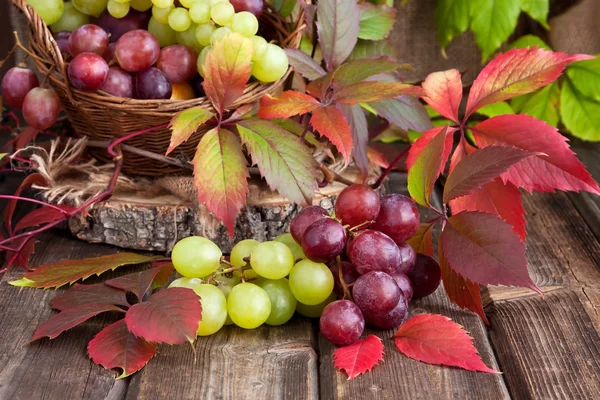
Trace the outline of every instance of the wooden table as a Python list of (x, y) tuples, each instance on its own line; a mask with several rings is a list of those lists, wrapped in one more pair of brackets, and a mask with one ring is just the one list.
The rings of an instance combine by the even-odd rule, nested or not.
[[(379, 332), (386, 345), (385, 362), (372, 372), (351, 381), (332, 367), (333, 346), (319, 334), (316, 321), (298, 316), (282, 327), (263, 327), (249, 331), (234, 327), (224, 327), (218, 334), (196, 340), (197, 361), (188, 346), (160, 346), (157, 356), (140, 372), (128, 379), (115, 381), (116, 373), (93, 364), (86, 355), (86, 344), (102, 327), (113, 321), (111, 316), (96, 317), (51, 341), (46, 339), (30, 344), (29, 340), (37, 325), (52, 315), (48, 302), (57, 292), (13, 287), (7, 283), (23, 274), (15, 269), (1, 278), (0, 289), (0, 399), (362, 399), (559, 399), (600, 398), (600, 211), (598, 196), (558, 193), (523, 195), (528, 225), (527, 255), (533, 280), (544, 290), (544, 296), (516, 288), (493, 288), (484, 292), (485, 309), (491, 324), (489, 328), (474, 314), (459, 310), (448, 301), (441, 287), (433, 296), (412, 303), (411, 313), (442, 313), (464, 326), (474, 338), (476, 347), (487, 365), (503, 371), (503, 375), (491, 375), (429, 365), (408, 359), (394, 348), (391, 331)], [(62, 231), (53, 231), (43, 237), (32, 260), (32, 265), (108, 254), (118, 250), (109, 246), (88, 244), (78, 241)], [(600, 180), (600, 149), (575, 141), (574, 146), (596, 178)], [(391, 190), (405, 191), (405, 177), (397, 175), (392, 178)], [(11, 191), (9, 182), (0, 185), (0, 191)]]

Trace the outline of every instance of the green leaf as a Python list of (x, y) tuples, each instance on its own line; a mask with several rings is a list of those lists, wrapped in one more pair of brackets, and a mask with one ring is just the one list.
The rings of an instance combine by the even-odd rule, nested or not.
[(121, 266), (145, 263), (160, 258), (159, 256), (150, 257), (133, 253), (123, 252), (120, 253), (80, 260), (68, 260), (40, 266), (34, 270), (25, 274), (20, 280), (8, 282), (13, 286), (43, 288), (57, 288), (69, 283), (73, 283), (78, 280), (83, 280), (93, 275), (99, 275), (107, 271), (116, 269)]
[(543, 41), (540, 37), (533, 35), (529, 34), (520, 37), (516, 40), (511, 43), (508, 47), (508, 49), (515, 48), (527, 48), (535, 46), (548, 50), (552, 50), (550, 46)]
[(8, 153), (0, 153), (0, 160), (2, 160), (6, 155), (7, 157)]
[(176, 114), (172, 119), (169, 126), (172, 132), (169, 147), (166, 153), (167, 155), (182, 143), (188, 140), (198, 129), (203, 124), (214, 116), (214, 114), (201, 107), (193, 107)]
[(597, 58), (577, 62), (570, 65), (567, 69), (566, 74), (571, 80), (576, 89), (585, 96), (596, 100), (600, 100), (600, 56), (595, 57)]
[(387, 56), (393, 59), (397, 59), (397, 48), (388, 39), (376, 41), (359, 39), (348, 58), (348, 61), (357, 59), (376, 58), (383, 56)]
[(284, 18), (290, 15), (296, 5), (297, 1), (295, 0), (273, 0), (273, 6), (278, 13)]
[[(371, 141), (378, 141), (386, 144), (398, 142), (406, 142), (413, 141), (410, 138), (410, 132), (416, 132), (412, 130), (406, 131), (395, 125), (391, 124), (375, 137)], [(417, 132), (419, 136), (422, 134)]]
[(521, 9), (525, 12), (532, 18), (541, 24), (544, 28), (549, 30), (550, 28), (548, 25), (547, 20), (549, 9), (549, 0), (521, 0)]
[(354, 84), (362, 81), (374, 75), (380, 74), (388, 72), (392, 72), (400, 68), (410, 68), (410, 65), (397, 63), (388, 57), (384, 56), (376, 59), (358, 59), (344, 63), (333, 74), (332, 82), (335, 89)]
[(504, 101), (500, 101), (500, 102), (489, 104), (477, 110), (476, 113), (486, 116), (490, 118), (500, 115), (511, 114), (516, 114), (508, 103)]
[(312, 204), (312, 198), (317, 186), (317, 164), (310, 150), (299, 137), (283, 129), (279, 126), (269, 121), (259, 120), (243, 121), (237, 126), (242, 142), (246, 147), (251, 156), (253, 163), (257, 165), (262, 175), (266, 180), (271, 189), (275, 190), (295, 203), (305, 205)]
[(435, 17), (438, 34), (438, 38), (441, 48), (445, 49), (452, 40), (466, 31), (469, 26), (470, 20), (470, 2), (473, 0), (438, 0), (436, 9), (435, 10)]
[(483, 63), (498, 49), (503, 42), (505, 42), (515, 29), (520, 11), (520, 0), (471, 0), (471, 29), (474, 33), (476, 42), (482, 51)]
[(560, 99), (560, 87), (557, 81), (533, 93), (513, 98), (510, 103), (515, 113), (524, 114), (531, 116), (544, 121), (552, 126), (557, 127), (560, 119), (559, 111)]
[(584, 96), (575, 86), (571, 78), (567, 76), (562, 88), (560, 100), (560, 112), (563, 123), (572, 134), (582, 139), (592, 141), (600, 141), (600, 111), (600, 102), (594, 99)]
[(360, 29), (358, 35), (359, 39), (374, 40), (381, 40), (387, 38), (394, 24), (396, 17), (396, 9), (383, 4), (377, 6), (369, 3), (359, 3), (360, 13)]

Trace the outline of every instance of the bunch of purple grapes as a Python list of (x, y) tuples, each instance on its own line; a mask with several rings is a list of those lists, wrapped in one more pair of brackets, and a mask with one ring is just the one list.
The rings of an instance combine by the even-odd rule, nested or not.
[(420, 219), (419, 212), (413, 200), (406, 196), (398, 194), (390, 194), (382, 197), (369, 186), (356, 184), (348, 187), (341, 192), (335, 204), (335, 217), (330, 216), (323, 208), (316, 206), (305, 207), (291, 222), (290, 233), (301, 246), (307, 258), (315, 262), (329, 264), (335, 280), (334, 291), (339, 300), (331, 302), (323, 309), (320, 319), (320, 329), (325, 338), (337, 345), (348, 345), (359, 339), (363, 332), (365, 323), (380, 329), (390, 329), (400, 325), (408, 318), (408, 304), (411, 300), (427, 296), (433, 293), (440, 284), (441, 270), (436, 260), (426, 255), (416, 253), (407, 242), (418, 230)]

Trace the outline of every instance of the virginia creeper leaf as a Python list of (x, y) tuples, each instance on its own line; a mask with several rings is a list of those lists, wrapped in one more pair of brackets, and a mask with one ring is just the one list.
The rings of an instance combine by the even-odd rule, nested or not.
[(383, 362), (384, 347), (380, 338), (370, 333), (366, 338), (357, 341), (350, 345), (338, 348), (333, 352), (334, 366), (339, 370), (343, 370), (348, 374), (348, 381), (370, 370), (381, 361)]
[(126, 298), (124, 291), (107, 286), (102, 283), (87, 285), (75, 284), (64, 292), (56, 296), (51, 300), (50, 304), (53, 309), (64, 310), (75, 307), (91, 304), (108, 304), (119, 305), (128, 307), (130, 305)]
[(117, 379), (124, 378), (143, 368), (146, 364), (156, 353), (156, 344), (137, 337), (128, 331), (124, 318), (106, 327), (95, 336), (88, 344), (88, 353), (93, 362), (107, 369), (119, 368), (122, 369), (122, 373)]
[(317, 3), (317, 29), (321, 51), (329, 71), (333, 71), (338, 66), (344, 62), (352, 50), (357, 41), (360, 27), (359, 21), (360, 15), (360, 11), (356, 0), (324, 0)]
[(457, 273), (475, 283), (483, 285), (499, 285), (527, 287), (537, 292), (542, 293), (529, 276), (527, 269), (527, 263), (524, 244), (516, 234), (512, 231), (512, 227), (495, 215), (479, 212), (468, 212), (464, 211), (454, 215), (449, 218), (440, 236), (443, 246), (443, 252), (451, 268)]
[(241, 123), (238, 128), (242, 143), (246, 146), (254, 164), (256, 164), (272, 190), (276, 190), (281, 194), (296, 203), (306, 205), (312, 203), (312, 197), (317, 187), (317, 164), (310, 150), (299, 137), (287, 131), (276, 124), (269, 121), (254, 120)]
[(338, 105), (350, 127), (352, 133), (353, 143), (352, 156), (363, 177), (368, 176), (369, 164), (369, 160), (367, 147), (369, 140), (369, 135), (367, 121), (363, 109), (358, 105)]
[(463, 93), (462, 81), (460, 72), (455, 69), (445, 71), (430, 73), (422, 84), (424, 92), (423, 98), (429, 105), (443, 116), (457, 123), (459, 118), (458, 111)]
[(34, 270), (26, 273), (21, 279), (8, 283), (14, 286), (41, 288), (57, 288), (69, 283), (73, 283), (79, 280), (84, 280), (93, 275), (99, 275), (107, 271), (126, 265), (142, 264), (161, 257), (155, 256), (146, 256), (133, 253), (122, 252), (114, 254), (79, 260), (66, 260), (40, 266)]
[(359, 4), (360, 14), (360, 27), (358, 35), (359, 39), (374, 40), (381, 40), (387, 38), (393, 27), (396, 17), (396, 9), (385, 4), (376, 5), (365, 2)]
[(271, 121), (288, 131), (293, 133), (299, 137), (302, 137), (304, 134), (304, 140), (316, 149), (324, 153), (333, 161), (335, 161), (335, 158), (331, 150), (327, 144), (322, 143), (309, 131), (305, 131), (304, 126), (297, 122), (292, 119), (275, 119)]
[[(379, 74), (394, 71), (407, 65), (401, 64), (394, 61), (389, 56), (384, 56), (374, 59), (356, 59), (343, 64), (334, 72), (332, 82), (335, 89), (337, 89), (358, 83), (369, 77)], [(363, 3), (360, 5), (367, 4), (368, 3)]]
[(380, 152), (369, 146), (367, 146), (367, 156), (370, 163), (382, 168), (386, 169), (390, 165), (385, 156), (385, 155)]
[(214, 117), (214, 114), (201, 107), (192, 107), (176, 114), (170, 122), (169, 126), (172, 132), (171, 135), (170, 144), (166, 152), (167, 155), (173, 151), (178, 146), (189, 139), (198, 129), (202, 125), (207, 121)]
[[(23, 240), (28, 242), (25, 245), (21, 250), (15, 260), (14, 265), (21, 267), (27, 267), (29, 260), (31, 256), (35, 251), (35, 245), (40, 242), (36, 239), (31, 237), (25, 237), (21, 240), (17, 240), (15, 244), (19, 247)], [(9, 256), (14, 255), (14, 253), (8, 252)], [(5, 268), (10, 268), (10, 265), (6, 265)]]
[(492, 55), (501, 44), (506, 41), (513, 32), (515, 30), (520, 12), (520, 0), (478, 0), (471, 3), (471, 29), (474, 34), (477, 45), (482, 51), (483, 59), (484, 63), (490, 55)]
[(438, 244), (438, 256), (444, 288), (448, 297), (451, 301), (462, 309), (468, 309), (478, 314), (488, 326), (489, 322), (484, 312), (481, 297), (480, 286), (461, 276), (451, 269), (443, 253), (443, 248), (441, 240)]
[(151, 288), (156, 289), (161, 287), (168, 283), (173, 272), (174, 267), (172, 261), (159, 261), (152, 263), (152, 267), (161, 267), (154, 277)]
[(127, 312), (125, 318), (128, 330), (137, 337), (141, 337), (152, 342), (160, 342), (170, 344), (192, 343), (195, 339), (198, 326), (201, 320), (202, 309), (199, 298), (193, 290), (186, 288), (174, 287), (161, 290), (150, 296), (147, 301), (133, 305)]
[(548, 50), (552, 50), (550, 46), (546, 43), (538, 36), (533, 35), (529, 33), (528, 35), (524, 35), (520, 37), (511, 43), (508, 47), (508, 49), (515, 48), (528, 48), (536, 46), (540, 48)]
[(558, 78), (566, 66), (572, 62), (589, 59), (590, 56), (580, 54), (570, 55), (563, 53), (549, 51), (537, 48), (529, 49), (512, 49), (494, 58), (480, 73), (474, 82), (470, 91), (467, 103), (466, 116), (470, 115), (475, 111), (485, 105), (508, 99), (517, 96), (532, 92), (552, 82)]
[(466, 31), (469, 26), (470, 20), (470, 3), (473, 0), (438, 0), (435, 12), (435, 20), (438, 33), (438, 40), (443, 51), (453, 38), (459, 36)]
[(243, 93), (251, 73), (251, 59), (253, 51), (252, 42), (248, 39), (237, 33), (231, 33), (216, 43), (206, 57), (203, 69), (204, 73), (204, 80), (203, 85), (205, 92), (217, 111), (221, 114), (233, 104)]
[(105, 285), (133, 293), (139, 300), (142, 300), (143, 296), (152, 286), (157, 275), (162, 274), (170, 275), (174, 270), (172, 263), (168, 263), (163, 265), (141, 271), (136, 273), (130, 274), (105, 281)]
[(314, 110), (321, 106), (321, 103), (311, 96), (306, 94), (291, 90), (287, 90), (275, 98), (268, 94), (264, 96), (260, 99), (260, 107), (258, 111), (258, 116), (263, 119), (270, 119), (281, 118), (285, 119), (293, 116), (305, 114)]
[[(28, 189), (35, 185), (39, 185), (42, 186), (47, 184), (46, 180), (41, 174), (37, 173), (33, 173), (25, 177), (13, 195), (18, 197), (23, 191)], [(12, 220), (13, 216), (16, 206), (18, 200), (14, 199), (9, 199), (4, 210), (4, 225), (7, 230), (9, 235), (12, 236), (13, 232), (12, 227)]]
[(257, 115), (259, 107), (259, 102), (251, 102), (253, 103), (246, 104), (236, 108), (234, 112), (223, 122), (230, 123), (239, 121), (249, 119)]
[(38, 326), (32, 337), (31, 341), (37, 340), (43, 337), (55, 338), (65, 331), (74, 327), (84, 322), (90, 318), (104, 312), (114, 311), (115, 312), (123, 312), (123, 309), (111, 304), (95, 303), (93, 304), (86, 304), (68, 308), (53, 316), (43, 323)]
[(293, 67), (295, 71), (299, 73), (304, 77), (310, 80), (314, 80), (319, 78), (325, 75), (326, 71), (311, 57), (303, 51), (298, 49), (284, 49), (288, 57), (289, 64)]
[(528, 158), (515, 165), (502, 175), (503, 182), (509, 181), (515, 185), (529, 191), (552, 191), (556, 189), (568, 191), (578, 191), (582, 190), (594, 193), (600, 193), (600, 189), (597, 184), (568, 146), (566, 138), (560, 134), (556, 128), (550, 126), (543, 122), (531, 117), (523, 115), (506, 115), (492, 118), (472, 127), (473, 134), (476, 142), (480, 148), (495, 145), (501, 145), (517, 147), (530, 152), (534, 152), (539, 154)]
[(443, 315), (431, 314), (422, 314), (411, 318), (400, 327), (394, 336), (396, 347), (406, 356), (413, 359), (431, 364), (452, 366), (461, 368), (471, 371), (477, 371), (491, 373), (499, 373), (487, 367), (480, 358), (473, 344), (472, 339), (462, 327)]
[(585, 96), (576, 89), (572, 81), (567, 78), (563, 85), (560, 97), (560, 113), (564, 124), (572, 134), (585, 140), (594, 141), (600, 140), (600, 135), (598, 129), (600, 122), (600, 114), (598, 110), (600, 106), (600, 102)]
[(313, 127), (321, 135), (329, 139), (342, 155), (346, 165), (350, 162), (350, 158), (353, 147), (353, 140), (349, 125), (344, 116), (338, 109), (332, 106), (329, 106), (318, 109), (313, 112), (310, 122)]
[(490, 118), (500, 115), (515, 114), (515, 113), (511, 106), (507, 103), (503, 101), (486, 105), (481, 108), (477, 110), (477, 114), (483, 115)]
[[(45, 207), (36, 209), (29, 213), (19, 220), (15, 227), (15, 232), (28, 228), (35, 227), (40, 225), (54, 222), (61, 219), (65, 218), (65, 214), (53, 208)], [(75, 210), (75, 207), (64, 205), (58, 205), (57, 207), (61, 209), (65, 212), (71, 212)]]
[(417, 231), (407, 242), (408, 244), (412, 246), (416, 253), (425, 254), (433, 257), (433, 240), (432, 236), (435, 223), (421, 223)]
[(203, 204), (219, 219), (223, 222), (233, 238), (236, 217), (242, 206), (246, 204), (246, 196), (248, 192), (247, 179), (249, 175), (239, 139), (231, 132), (225, 129), (214, 128), (202, 137), (193, 160), (194, 168), (194, 181), (198, 194), (199, 204)]
[(560, 119), (559, 108), (561, 96), (561, 91), (558, 82), (554, 82), (536, 92), (513, 98), (510, 103), (515, 113), (525, 114), (543, 121), (552, 126), (557, 127)]
[(593, 100), (600, 101), (600, 55), (596, 55), (594, 58), (587, 60), (577, 62), (570, 65), (566, 70), (566, 75), (577, 91), (585, 97)]
[(418, 97), (423, 93), (420, 87), (397, 82), (388, 82), (366, 81), (341, 88), (334, 95), (333, 100), (338, 103), (345, 104), (354, 104), (364, 102), (373, 102), (398, 97), (404, 95), (409, 95)]
[(453, 199), (466, 195), (497, 177), (522, 160), (535, 154), (515, 147), (501, 146), (489, 146), (475, 151), (468, 155), (460, 162), (455, 167), (450, 173), (444, 187), (443, 198), (444, 204)]
[(281, 16), (285, 18), (289, 16), (297, 3), (296, 0), (274, 0), (272, 4), (273, 4), (274, 8)]
[(389, 39), (380, 40), (376, 41), (359, 39), (352, 51), (347, 60), (378, 58), (382, 56), (387, 56), (393, 59), (397, 58), (397, 50), (396, 48)]
[(550, 29), (547, 22), (547, 18), (549, 11), (549, 0), (521, 0), (521, 9), (529, 15), (533, 19), (540, 23), (545, 29)]
[(434, 127), (425, 109), (417, 98), (410, 96), (402, 96), (398, 98), (383, 100), (372, 103), (368, 103), (375, 111), (380, 116), (384, 118), (389, 122), (405, 130), (412, 130), (418, 132), (424, 132)]

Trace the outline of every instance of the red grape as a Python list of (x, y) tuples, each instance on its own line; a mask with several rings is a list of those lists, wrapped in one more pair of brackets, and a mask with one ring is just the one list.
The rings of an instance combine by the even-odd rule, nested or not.
[(108, 45), (108, 37), (105, 31), (99, 26), (92, 24), (87, 24), (78, 28), (70, 34), (69, 41), (68, 40), (69, 53), (74, 57), (82, 53), (87, 52), (95, 53), (101, 56), (104, 54)]
[(252, 12), (250, 13), (254, 14), (258, 18), (261, 14), (263, 10), (264, 4), (263, 0), (230, 0), (230, 2), (233, 6), (236, 13), (244, 11)]
[(107, 77), (109, 69), (108, 65), (104, 59), (98, 54), (86, 52), (87, 53), (82, 53), (73, 58), (68, 67), (68, 76), (73, 87), (83, 91), (95, 91), (101, 88)]
[(114, 66), (109, 68), (108, 74), (106, 80), (100, 89), (114, 96), (128, 98), (133, 98), (133, 77), (129, 73), (118, 67)]
[(140, 99), (169, 99), (172, 94), (172, 86), (164, 73), (158, 69), (153, 67), (145, 71), (140, 72), (136, 75), (134, 81), (136, 98)]
[(130, 31), (138, 29), (145, 29), (148, 27), (148, 23), (152, 15), (151, 11), (141, 12), (131, 9), (126, 16), (122, 18), (116, 18), (112, 16), (106, 11), (101, 14), (97, 21), (97, 25), (101, 27), (108, 33), (110, 42), (115, 42), (119, 40), (121, 36)]
[(183, 45), (173, 45), (163, 48), (160, 52), (159, 57), (156, 63), (156, 67), (163, 71), (171, 83), (180, 83), (188, 81), (197, 75), (197, 68), (196, 64), (198, 57), (197, 53), (190, 47)]
[(2, 97), (7, 104), (12, 107), (17, 109), (21, 109), (26, 95), (34, 88), (39, 86), (39, 82), (37, 77), (33, 71), (25, 68), (13, 67), (7, 71), (2, 80)]
[(48, 88), (36, 87), (29, 91), (23, 102), (22, 113), (25, 120), (29, 125), (36, 129), (43, 130), (50, 128), (57, 120), (61, 107), (60, 101), (58, 96), (54, 90)]
[(343, 252), (346, 241), (346, 230), (338, 221), (332, 218), (322, 218), (310, 225), (306, 230), (302, 238), (302, 249), (307, 258), (315, 262), (326, 262), (332, 260)]
[(290, 232), (295, 241), (299, 244), (301, 244), (304, 233), (307, 228), (313, 223), (320, 219), (327, 217), (328, 215), (327, 211), (322, 208), (318, 206), (310, 206), (302, 209), (293, 219), (290, 224)]
[[(352, 264), (346, 261), (342, 261), (342, 277), (347, 286), (348, 285), (354, 283), (360, 276)], [(344, 294), (343, 288), (340, 281), (339, 276), (339, 270), (336, 262), (331, 268), (332, 273), (334, 278), (334, 291), (338, 298), (343, 298)], [(352, 287), (350, 287), (349, 290), (352, 295)]]
[(410, 302), (413, 296), (413, 288), (412, 283), (407, 275), (403, 274), (396, 274), (392, 275), (392, 277), (396, 282), (396, 283), (402, 291), (408, 303), (409, 302)]
[(359, 225), (367, 221), (375, 220), (380, 210), (380, 198), (376, 191), (365, 185), (355, 184), (347, 187), (339, 194), (335, 204), (335, 211), (336, 217), (340, 219), (343, 224), (352, 227)]
[(385, 314), (393, 310), (396, 306), (400, 298), (404, 296), (401, 290), (391, 276), (383, 272), (377, 271), (373, 271), (359, 277), (353, 285), (353, 297), (354, 301), (365, 315), (374, 314)]
[(398, 269), (399, 273), (407, 274), (412, 271), (416, 262), (416, 253), (412, 247), (407, 242), (402, 244), (397, 244), (400, 251), (402, 261)]
[(106, 62), (109, 63), (112, 61), (116, 61), (115, 55), (116, 43), (109, 43), (106, 50), (103, 55), (102, 55)]
[(59, 48), (60, 52), (64, 54), (69, 55), (70, 53), (68, 46), (68, 42), (71, 35), (71, 31), (59, 31), (61, 32), (54, 33), (53, 36)]
[(420, 218), (419, 212), (415, 203), (411, 198), (400, 194), (392, 194), (384, 196), (381, 200), (381, 208), (375, 223), (370, 228), (383, 232), (388, 235), (398, 244), (405, 242), (415, 234), (419, 228)]
[(364, 274), (373, 271), (381, 271), (390, 274), (397, 273), (402, 263), (402, 259), (400, 251), (398, 247), (393, 240), (383, 233), (372, 230), (366, 230), (359, 233), (352, 241), (349, 247), (347, 254), (350, 260), (360, 274)]
[(429, 256), (421, 254), (417, 254), (415, 267), (408, 275), (413, 285), (413, 299), (421, 298), (432, 294), (439, 286), (441, 279), (441, 270), (437, 261)]
[(159, 57), (160, 51), (160, 46), (158, 41), (150, 32), (143, 30), (134, 30), (124, 34), (117, 42), (115, 50), (115, 55), (121, 67), (125, 70), (131, 72), (136, 72), (145, 71), (153, 65)]
[(364, 314), (366, 321), (372, 326), (381, 329), (390, 329), (395, 328), (399, 326), (405, 322), (408, 316), (408, 303), (405, 297), (401, 295), (400, 299), (394, 309), (388, 313), (384, 314)]
[(320, 330), (324, 337), (332, 343), (341, 346), (350, 345), (360, 338), (364, 329), (365, 321), (360, 309), (357, 305), (348, 300), (337, 300), (327, 305), (323, 310), (320, 319)]

